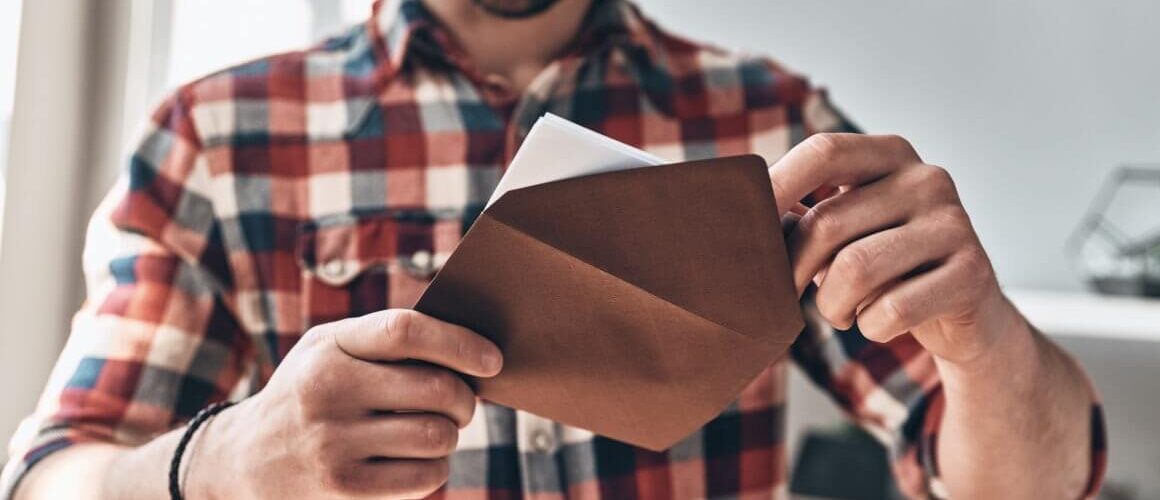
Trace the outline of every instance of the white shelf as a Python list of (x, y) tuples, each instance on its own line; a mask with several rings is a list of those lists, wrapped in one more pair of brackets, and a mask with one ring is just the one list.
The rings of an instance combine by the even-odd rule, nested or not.
[(1160, 300), (1140, 298), (1107, 296), (1081, 292), (1055, 292), (1016, 289), (1004, 291), (1031, 323), (1046, 334), (1057, 336), (1160, 342)]

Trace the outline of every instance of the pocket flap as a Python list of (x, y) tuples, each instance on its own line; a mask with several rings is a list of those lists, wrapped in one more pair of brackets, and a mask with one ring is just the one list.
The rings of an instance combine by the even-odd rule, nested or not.
[[(429, 214), (393, 213), (352, 216), (302, 224), (299, 229), (297, 255), (299, 264), (323, 283), (336, 287), (345, 286), (365, 271), (380, 267), (390, 269), (397, 268), (417, 278), (428, 279), (437, 271), (458, 239), (458, 221), (441, 221)], [(436, 248), (449, 250), (437, 253)], [(451, 242), (441, 241), (451, 237)]]

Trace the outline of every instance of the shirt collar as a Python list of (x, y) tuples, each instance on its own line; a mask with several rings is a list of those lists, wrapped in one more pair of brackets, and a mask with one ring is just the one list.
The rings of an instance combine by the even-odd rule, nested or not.
[[(445, 63), (456, 64), (455, 57), (461, 57), (450, 38), (441, 30), (436, 17), (418, 0), (375, 0), (371, 18), (366, 23), (366, 51), (359, 51), (359, 62), (348, 64), (348, 71), (354, 72), (354, 68), (364, 68), (369, 71), (348, 75), (348, 97), (362, 96), (351, 100), (343, 134), (354, 134), (367, 118), (373, 106), (374, 96), (382, 94), (396, 75), (405, 69), (408, 58), (417, 55), (439, 58)], [(594, 4), (574, 45), (569, 54), (591, 54), (608, 45), (630, 51), (630, 59), (644, 68), (663, 67), (664, 56), (655, 34), (658, 30), (629, 0), (593, 0)], [(644, 78), (649, 81), (659, 81), (665, 78)], [(651, 87), (646, 84), (645, 89), (649, 93)]]
[(414, 39), (437, 28), (435, 17), (422, 5), (421, 0), (375, 0), (372, 17), (368, 23), (368, 30), (380, 56), (378, 63), (385, 67), (381, 73), (393, 74), (400, 70), (406, 57), (415, 47)]
[(644, 49), (654, 56), (657, 48), (653, 34), (654, 26), (642, 15), (637, 6), (626, 0), (594, 0), (594, 5), (589, 13), (578, 39), (578, 50), (584, 51), (606, 45)]
[[(440, 28), (438, 21), (420, 0), (376, 0), (368, 28), (376, 46), (380, 64), (385, 65), (379, 72), (381, 76), (389, 77), (401, 72), (407, 59), (413, 55), (420, 54), (451, 59), (456, 57), (456, 49)], [(594, 2), (571, 53), (583, 55), (607, 46), (628, 47), (642, 49), (650, 56), (657, 57), (657, 44), (652, 35), (653, 26), (645, 19), (636, 6), (627, 0), (593, 0)]]

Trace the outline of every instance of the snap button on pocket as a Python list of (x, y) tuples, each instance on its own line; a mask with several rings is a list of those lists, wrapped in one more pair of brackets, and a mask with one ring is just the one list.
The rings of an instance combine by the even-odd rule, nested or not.
[[(367, 301), (374, 297), (386, 297), (391, 304), (408, 304), (413, 294), (415, 298), (439, 268), (443, 252), (436, 252), (436, 232), (442, 228), (458, 228), (457, 221), (442, 223), (429, 216), (420, 216), (390, 213), (343, 217), (325, 221), (305, 223), (299, 228), (298, 263), (311, 279), (326, 286), (313, 295), (343, 292)], [(355, 304), (349, 298), (341, 302), (348, 304)]]
[(332, 259), (324, 263), (320, 269), (320, 275), (325, 279), (331, 281), (342, 281), (345, 277), (347, 269), (346, 262), (342, 259)]
[(546, 429), (536, 429), (531, 436), (531, 443), (534, 450), (541, 453), (546, 453), (551, 451), (555, 445), (555, 441), (552, 435)]
[(414, 253), (411, 258), (412, 265), (418, 270), (429, 271), (432, 265), (432, 257), (430, 252), (423, 250), (421, 250)]
[(428, 250), (419, 250), (409, 255), (400, 256), (399, 260), (399, 264), (402, 269), (410, 275), (419, 279), (430, 279), (435, 273), (439, 266), (439, 259)]

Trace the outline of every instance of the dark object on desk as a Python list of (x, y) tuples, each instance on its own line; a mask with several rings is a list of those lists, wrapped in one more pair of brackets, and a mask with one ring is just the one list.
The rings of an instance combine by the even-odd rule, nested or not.
[(859, 500), (890, 500), (902, 497), (895, 485), (886, 450), (880, 443), (860, 428), (845, 424), (834, 430), (810, 431), (803, 442), (793, 469), (790, 491), (794, 498), (803, 499)]
[(474, 330), (496, 342), (505, 355), (503, 371), (497, 377), (474, 381), (482, 398), (652, 450), (665, 450), (719, 414), (762, 370), (785, 353), (804, 326), (765, 162), (759, 156), (747, 155), (595, 174), (509, 191), (482, 213), (416, 304), (415, 310)]
[[(1160, 166), (1136, 166), (1126, 165), (1116, 169), (1104, 183), (1088, 210), (1082, 222), (1069, 239), (1066, 250), (1075, 267), (1079, 269), (1093, 288), (1104, 294), (1160, 297), (1160, 197)], [(1148, 216), (1153, 216), (1153, 221), (1140, 223)]]

